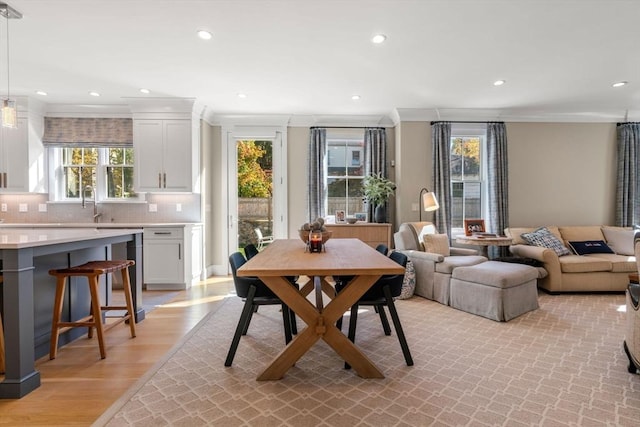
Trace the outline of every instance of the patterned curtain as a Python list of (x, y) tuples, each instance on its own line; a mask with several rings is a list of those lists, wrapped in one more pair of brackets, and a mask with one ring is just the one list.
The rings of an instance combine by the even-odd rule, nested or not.
[(638, 154), (640, 149), (640, 122), (630, 122), (628, 123), (620, 123), (617, 127), (617, 139), (618, 151), (617, 164), (618, 170), (617, 177), (615, 221), (617, 226), (632, 226), (640, 223), (640, 177), (639, 168), (640, 166)]
[[(365, 128), (364, 138), (365, 164), (365, 176), (380, 173), (382, 176), (387, 177), (386, 161), (386, 130), (383, 128)], [(372, 223), (373, 222), (375, 206), (369, 205), (368, 208), (368, 217)]]
[(318, 217), (324, 217), (326, 214), (326, 202), (327, 192), (325, 176), (326, 170), (326, 128), (311, 128), (308, 155), (308, 208), (309, 222)]
[[(489, 231), (502, 235), (509, 223), (508, 182), (508, 160), (506, 127), (504, 122), (488, 122), (487, 127), (488, 200), (489, 211), (488, 226)], [(508, 255), (508, 247), (489, 247), (489, 256), (492, 258), (498, 256), (504, 256)]]
[(435, 227), (438, 232), (447, 234), (450, 239), (451, 233), (451, 195), (450, 172), (450, 152), (451, 122), (435, 122), (431, 124), (432, 136), (432, 165), (433, 163), (432, 176), (433, 190), (439, 203), (440, 207), (435, 213)]

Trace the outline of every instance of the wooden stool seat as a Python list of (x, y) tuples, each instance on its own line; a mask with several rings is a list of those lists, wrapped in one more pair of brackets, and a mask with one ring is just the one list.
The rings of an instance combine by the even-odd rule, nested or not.
[[(133, 302), (128, 267), (136, 263), (132, 260), (109, 260), (105, 261), (91, 261), (78, 266), (67, 268), (50, 270), (49, 274), (57, 277), (56, 293), (54, 305), (50, 349), (50, 359), (56, 358), (59, 334), (75, 327), (89, 327), (88, 335), (91, 339), (94, 327), (97, 333), (101, 357), (105, 359), (106, 353), (104, 342), (104, 332), (119, 324), (128, 320), (132, 338), (136, 336)], [(91, 299), (91, 306), (90, 315), (78, 320), (66, 322), (61, 321), (61, 316), (64, 300), (64, 292), (67, 278), (75, 276), (87, 276)], [(101, 306), (99, 298), (99, 286), (98, 277), (103, 274), (114, 273), (121, 270), (126, 306)], [(104, 316), (108, 318), (116, 318), (117, 320), (108, 324), (102, 324), (102, 311), (125, 310), (125, 315)]]

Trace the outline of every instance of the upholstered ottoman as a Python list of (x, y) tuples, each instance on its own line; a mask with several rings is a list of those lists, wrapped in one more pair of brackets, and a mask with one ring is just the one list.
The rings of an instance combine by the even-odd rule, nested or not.
[(527, 312), (538, 308), (537, 287), (538, 269), (527, 265), (494, 261), (489, 261), (484, 263), (467, 267), (459, 267), (453, 270), (450, 286), (450, 306), (474, 314), (498, 321), (507, 321)]

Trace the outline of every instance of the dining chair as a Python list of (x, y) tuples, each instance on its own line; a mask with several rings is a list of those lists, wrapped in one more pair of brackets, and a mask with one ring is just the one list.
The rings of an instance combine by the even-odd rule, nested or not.
[[(351, 308), (348, 337), (353, 342), (355, 342), (355, 338), (358, 310), (359, 306), (372, 306), (376, 308), (382, 324), (385, 335), (391, 335), (391, 330), (387, 317), (384, 310), (385, 305), (389, 310), (407, 366), (413, 366), (413, 360), (402, 327), (394, 301), (394, 298), (400, 295), (404, 278), (404, 274), (397, 275), (385, 275), (378, 279), (364, 295)], [(399, 252), (392, 252), (389, 257), (405, 268), (408, 260), (407, 256)], [(336, 291), (339, 292), (347, 285), (341, 283), (336, 285)], [(345, 362), (345, 368), (350, 367)]]
[[(245, 246), (244, 249), (246, 260), (248, 260), (259, 254), (258, 250), (254, 244), (250, 243)], [(297, 335), (297, 325), (294, 311), (291, 311), (291, 330), (293, 335)], [(299, 278), (299, 276), (286, 276), (287, 280), (297, 287), (297, 281)], [(258, 306), (254, 306), (254, 313), (258, 311)]]
[(255, 245), (251, 243), (248, 243), (244, 248), (244, 253), (247, 260), (251, 259), (252, 258), (259, 253), (259, 252)]
[(244, 299), (245, 303), (228, 352), (224, 365), (228, 367), (232, 364), (241, 336), (246, 335), (253, 315), (259, 305), (281, 305), (284, 325), (285, 341), (288, 345), (292, 338), (292, 329), (291, 325), (292, 313), (288, 306), (281, 301), (263, 282), (256, 277), (243, 277), (237, 276), (237, 270), (248, 261), (241, 252), (234, 252), (229, 258), (236, 293), (239, 297)]
[(258, 250), (262, 250), (268, 244), (273, 242), (274, 238), (273, 236), (263, 236), (263, 234), (259, 227), (258, 227), (254, 229), (257, 237), (257, 248)]

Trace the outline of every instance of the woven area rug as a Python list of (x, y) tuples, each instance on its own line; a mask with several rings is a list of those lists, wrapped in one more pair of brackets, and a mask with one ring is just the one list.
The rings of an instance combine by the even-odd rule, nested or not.
[(223, 362), (243, 304), (238, 297), (230, 298), (200, 323), (163, 361), (105, 413), (94, 425), (123, 426), (183, 425), (188, 426), (422, 426), (431, 425), (454, 426), (637, 426), (640, 419), (640, 376), (627, 373), (627, 360), (622, 349), (626, 320), (624, 295), (540, 295), (540, 308), (506, 323), (500, 323), (470, 314), (418, 297), (396, 302), (415, 363), (413, 367), (406, 367), (396, 335), (384, 336), (377, 314), (369, 310), (359, 315), (356, 343), (386, 375), (383, 380), (361, 379), (352, 370), (344, 370), (342, 360), (323, 342), (318, 343), (279, 381), (259, 382), (254, 379), (284, 346), (281, 317), (278, 307), (261, 307), (252, 320), (248, 335), (242, 338), (232, 367), (224, 368)]

